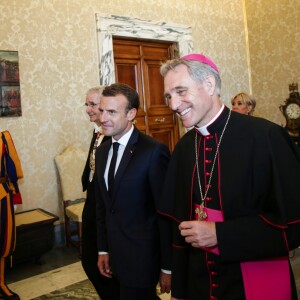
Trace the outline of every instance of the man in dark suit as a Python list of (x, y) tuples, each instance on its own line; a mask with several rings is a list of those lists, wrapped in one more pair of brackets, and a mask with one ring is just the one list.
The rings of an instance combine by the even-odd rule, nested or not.
[[(125, 84), (117, 83), (105, 88), (99, 105), (101, 125), (104, 135), (111, 136), (111, 140), (101, 144), (96, 153), (95, 189), (97, 213), (98, 247), (99, 252), (98, 265), (101, 274), (113, 280), (119, 295), (112, 299), (129, 300), (147, 300), (160, 299), (156, 294), (156, 286), (160, 276), (161, 292), (169, 292), (170, 282), (170, 275), (161, 271), (161, 269), (171, 270), (168, 264), (168, 257), (163, 257), (161, 249), (162, 245), (159, 230), (159, 223), (157, 209), (170, 156), (170, 152), (166, 145), (142, 133), (133, 125), (139, 106), (139, 98), (137, 92)], [(115, 170), (111, 168), (115, 163)]]
[(96, 148), (101, 144), (101, 142), (108, 138), (103, 135), (101, 131), (99, 116), (100, 115), (99, 108), (100, 100), (104, 86), (98, 86), (92, 88), (87, 91), (85, 104), (86, 108), (86, 112), (89, 117), (90, 121), (94, 123), (94, 127), (93, 134), (85, 167), (82, 176), (82, 183), (83, 191), (87, 191), (87, 198), (84, 207), (82, 218), (82, 265), (90, 281), (91, 281), (102, 300), (110, 300), (111, 291), (110, 286), (112, 281), (101, 275), (97, 266), (98, 254), (96, 227), (96, 213), (94, 185), (95, 155)]

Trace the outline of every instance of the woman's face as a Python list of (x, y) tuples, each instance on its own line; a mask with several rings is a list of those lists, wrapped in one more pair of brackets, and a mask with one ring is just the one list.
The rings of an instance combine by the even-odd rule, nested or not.
[(232, 105), (232, 110), (242, 114), (246, 114), (247, 115), (249, 114), (251, 110), (251, 106), (246, 104), (246, 102), (244, 102), (239, 96), (234, 99), (233, 99), (231, 103)]

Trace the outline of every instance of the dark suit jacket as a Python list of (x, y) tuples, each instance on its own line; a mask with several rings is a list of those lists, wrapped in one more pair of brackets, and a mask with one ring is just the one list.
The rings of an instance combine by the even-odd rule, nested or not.
[[(83, 172), (81, 180), (82, 180), (82, 185), (83, 191), (87, 191), (87, 196), (84, 208), (82, 217), (83, 221), (83, 231), (85, 231), (85, 236), (87, 236), (87, 231), (91, 230), (95, 230), (96, 217), (95, 212), (95, 207), (94, 182), (94, 178), (90, 183), (89, 179), (90, 171), (90, 155), (93, 149), (94, 145), (97, 135), (93, 129), (93, 134), (89, 149), (89, 150), (86, 163)], [(105, 142), (107, 140), (111, 138), (105, 136), (102, 141), (101, 143)]]
[[(93, 149), (94, 145), (97, 135), (93, 129), (93, 134), (92, 139), (90, 145), (88, 154), (87, 159), (84, 170), (83, 169), (82, 179), (81, 177), (82, 183), (83, 191), (86, 191), (88, 187), (89, 182), (90, 166), (90, 155)], [(110, 137), (105, 136), (102, 141), (101, 143), (105, 142), (105, 141), (110, 139)]]
[(98, 250), (109, 252), (110, 262), (114, 273), (123, 285), (138, 288), (151, 287), (157, 283), (161, 266), (160, 241), (157, 218), (157, 207), (160, 200), (163, 183), (170, 156), (170, 152), (166, 145), (140, 132), (135, 128), (130, 138), (115, 176), (114, 191), (111, 199), (106, 188), (104, 176), (108, 154), (112, 142), (102, 143), (96, 152), (96, 164), (95, 185), (98, 240)]
[(97, 135), (93, 129), (93, 134), (89, 149), (89, 150), (86, 163), (83, 172), (81, 180), (82, 180), (82, 185), (83, 191), (86, 191), (88, 186), (89, 181), (90, 167), (90, 154), (93, 148), (96, 138)]

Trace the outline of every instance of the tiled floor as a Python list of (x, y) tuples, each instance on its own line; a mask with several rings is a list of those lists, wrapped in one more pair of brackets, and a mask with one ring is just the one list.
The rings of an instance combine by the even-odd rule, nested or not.
[[(86, 275), (83, 270), (79, 259), (78, 252), (74, 247), (63, 247), (54, 249), (42, 256), (42, 257), (38, 262), (34, 261), (29, 261), (15, 266), (11, 269), (7, 269), (6, 276), (6, 281), (12, 291), (16, 292), (21, 298), (21, 300), (29, 300), (52, 292), (82, 281), (87, 279)], [(163, 300), (169, 300), (171, 295), (164, 294), (159, 296)], [(65, 299), (60, 296), (54, 297), (51, 299)], [(90, 299), (100, 299), (94, 295)], [(87, 297), (82, 298), (78, 295), (78, 299), (87, 299)]]
[(54, 291), (75, 283), (86, 279), (86, 275), (82, 269), (77, 249), (70, 247), (60, 247), (52, 250), (45, 254), (37, 261), (29, 261), (15, 265), (12, 269), (6, 268), (6, 281), (10, 288), (20, 296), (21, 300), (28, 300)]
[[(16, 292), (21, 296), (21, 300), (28, 300), (73, 284), (85, 280), (86, 276), (81, 266), (77, 250), (71, 247), (67, 248), (63, 247), (54, 249), (42, 256), (39, 262), (31, 261), (16, 265), (11, 269), (7, 269), (6, 276), (6, 281), (11, 289)], [(291, 262), (297, 286), (300, 300), (300, 247), (293, 252), (291, 252)], [(160, 296), (162, 300), (169, 300), (171, 295), (164, 294)]]
[(72, 264), (43, 273), (15, 282), (9, 285), (12, 290), (20, 296), (21, 300), (27, 300), (35, 298), (52, 292), (82, 281), (86, 279), (86, 275), (82, 269), (80, 261)]
[(61, 247), (59, 248), (54, 248), (50, 251), (42, 256), (39, 261), (27, 261), (16, 265), (11, 269), (6, 268), (6, 282), (10, 283), (22, 280), (43, 273), (80, 261), (78, 251), (75, 247)]
[(298, 293), (298, 297), (300, 300), (300, 248), (295, 249), (297, 250), (291, 252), (290, 255), (290, 259), (292, 266), (295, 279)]

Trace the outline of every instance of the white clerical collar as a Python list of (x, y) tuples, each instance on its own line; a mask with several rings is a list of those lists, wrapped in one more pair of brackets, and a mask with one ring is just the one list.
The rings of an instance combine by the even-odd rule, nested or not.
[(115, 140), (112, 136), (112, 143), (117, 142), (122, 145), (125, 146), (126, 146), (129, 140), (134, 129), (134, 126), (132, 125), (131, 129), (118, 140)]
[(96, 123), (94, 123), (94, 127), (95, 133), (99, 133), (98, 132), (102, 133), (102, 129), (100, 125), (99, 127)]
[(219, 117), (223, 110), (225, 106), (224, 104), (223, 104), (216, 116), (207, 124), (201, 127), (196, 127), (197, 130), (204, 136), (210, 135), (209, 131), (207, 129), (208, 126), (210, 125)]

